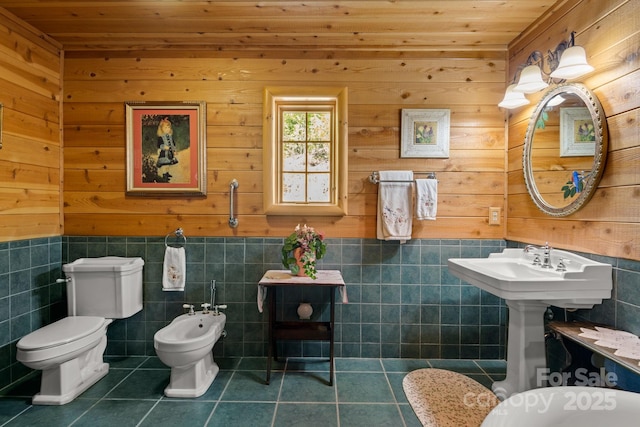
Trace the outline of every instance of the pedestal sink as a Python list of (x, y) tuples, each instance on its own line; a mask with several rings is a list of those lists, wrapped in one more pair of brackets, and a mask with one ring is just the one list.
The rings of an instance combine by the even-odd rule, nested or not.
[[(458, 278), (505, 300), (509, 311), (506, 380), (493, 383), (493, 391), (501, 398), (541, 386), (536, 383), (538, 369), (546, 367), (543, 315), (549, 305), (565, 308), (590, 308), (606, 299), (611, 297), (612, 281), (612, 265), (597, 262), (567, 251), (554, 249), (550, 253), (551, 268), (544, 268), (539, 265), (533, 265), (534, 254), (526, 252), (522, 249), (509, 248), (500, 253), (491, 253), (488, 258), (452, 258), (448, 260), (449, 271)], [(566, 271), (556, 271), (556, 266), (561, 261), (566, 267)]]

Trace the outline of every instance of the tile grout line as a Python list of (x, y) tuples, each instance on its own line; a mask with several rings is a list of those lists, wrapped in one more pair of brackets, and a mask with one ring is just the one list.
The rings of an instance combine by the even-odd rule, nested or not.
[(394, 401), (396, 409), (400, 418), (402, 422), (403, 427), (407, 427), (405, 419), (400, 407), (393, 388), (389, 379), (387, 370), (381, 358), (379, 362), (382, 368), (382, 372), (383, 372), (388, 386)]
[[(338, 390), (338, 373), (335, 364), (335, 357), (333, 361), (334, 373), (333, 383), (334, 389), (334, 393), (335, 399), (337, 424), (336, 425), (337, 427), (341, 427), (340, 418), (340, 404)], [(331, 365), (329, 368), (329, 372), (331, 372)]]
[(275, 401), (274, 412), (272, 418), (271, 427), (275, 427), (275, 423), (279, 405), (285, 378), (286, 373), (289, 362), (289, 358), (286, 358), (282, 372), (282, 378), (281, 378), (279, 387), (278, 394)]
[[(110, 389), (92, 405), (73, 421), (68, 425), (69, 427), (76, 423), (92, 409), (106, 398), (106, 396), (114, 390), (128, 378), (144, 363), (150, 359), (147, 355), (146, 359), (139, 364), (134, 368), (126, 375), (116, 384)], [(108, 371), (111, 372), (111, 364)]]
[(217, 399), (208, 417), (203, 426), (207, 426), (210, 422), (216, 410), (220, 404), (221, 401), (223, 396), (237, 372), (237, 367), (235, 367), (232, 372), (231, 375)]
[(33, 407), (33, 406), (31, 403), (30, 405), (19, 413), (14, 416), (1, 425), (3, 426), (2, 427), (6, 426), (6, 425), (15, 420), (22, 415), (27, 411)]

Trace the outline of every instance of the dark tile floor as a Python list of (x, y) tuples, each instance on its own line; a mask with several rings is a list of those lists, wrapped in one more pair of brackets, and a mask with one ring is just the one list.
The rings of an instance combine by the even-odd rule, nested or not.
[(443, 368), (462, 373), (488, 386), (495, 380), (504, 378), (506, 363), (502, 361), (482, 360), (353, 359), (345, 358), (335, 359), (335, 381), (333, 387), (328, 386), (329, 362), (306, 359), (289, 359), (286, 363), (276, 364), (268, 386), (264, 384), (266, 358), (217, 359), (221, 369), (213, 384), (203, 396), (195, 399), (165, 398), (162, 391), (168, 383), (170, 372), (156, 357), (107, 358), (111, 366), (109, 374), (71, 403), (61, 406), (32, 406), (29, 398), (39, 390), (39, 375), (13, 387), (0, 391), (0, 426), (118, 426), (192, 426), (261, 427), (282, 426), (327, 427), (420, 426), (402, 390), (402, 378), (411, 370), (428, 367)]

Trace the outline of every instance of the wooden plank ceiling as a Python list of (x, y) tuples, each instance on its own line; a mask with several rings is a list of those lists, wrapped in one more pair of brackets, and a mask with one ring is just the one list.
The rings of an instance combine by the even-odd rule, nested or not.
[(263, 50), (301, 49), (318, 50), (418, 51), (426, 52), (449, 51), (505, 51), (508, 44), (538, 18), (567, 0), (341, 0), (271, 1), (121, 0), (0, 0), (0, 6), (61, 43), (65, 51), (94, 51), (184, 49), (230, 50), (246, 49)]

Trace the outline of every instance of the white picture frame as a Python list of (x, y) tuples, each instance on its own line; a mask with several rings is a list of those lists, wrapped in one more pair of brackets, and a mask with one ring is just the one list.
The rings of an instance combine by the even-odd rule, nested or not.
[(592, 118), (587, 107), (566, 107), (560, 109), (560, 157), (592, 156), (595, 154), (596, 132)]
[(449, 158), (450, 125), (450, 109), (402, 109), (401, 114), (401, 150), (400, 157), (405, 158)]

